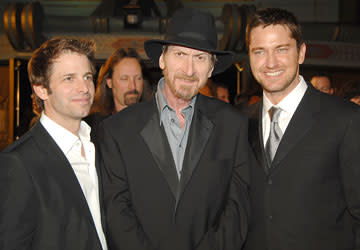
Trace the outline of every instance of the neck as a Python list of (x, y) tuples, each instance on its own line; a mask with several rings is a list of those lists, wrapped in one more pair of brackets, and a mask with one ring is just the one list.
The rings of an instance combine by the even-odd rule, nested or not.
[(269, 92), (264, 89), (264, 93), (273, 105), (277, 105), (279, 103), (287, 96), (297, 87), (300, 82), (300, 77), (297, 75), (293, 81), (293, 83), (291, 84), (285, 89), (278, 91)]
[(113, 113), (119, 112), (120, 111), (127, 107), (127, 106), (122, 105), (120, 104), (114, 103), (115, 107), (115, 109)]
[(57, 124), (61, 126), (75, 135), (78, 136), (79, 131), (80, 127), (81, 119), (79, 120), (69, 119), (63, 120), (65, 119), (59, 119), (56, 117), (50, 115), (52, 114), (47, 114), (46, 111), (44, 113), (52, 120), (57, 123)]

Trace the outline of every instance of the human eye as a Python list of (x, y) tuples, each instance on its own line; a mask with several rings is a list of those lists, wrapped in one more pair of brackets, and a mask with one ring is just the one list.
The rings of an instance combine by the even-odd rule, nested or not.
[(202, 54), (200, 55), (198, 55), (195, 57), (197, 61), (202, 62), (206, 61), (207, 57), (206, 55)]
[(69, 75), (65, 76), (64, 77), (64, 81), (69, 82), (73, 81), (74, 77), (73, 79), (73, 76)]
[(123, 81), (127, 81), (128, 80), (128, 76), (126, 75), (124, 75), (120, 77), (120, 80)]
[(253, 54), (256, 55), (258, 55), (259, 56), (264, 54), (264, 51), (259, 49), (255, 50), (253, 50)]
[(181, 51), (176, 51), (174, 52), (176, 56), (181, 57), (185, 55), (185, 53)]
[(281, 53), (286, 53), (288, 51), (288, 47), (280, 47), (279, 49), (278, 47), (278, 52)]
[(87, 75), (83, 78), (88, 81), (93, 81), (93, 75), (89, 74), (90, 75)]

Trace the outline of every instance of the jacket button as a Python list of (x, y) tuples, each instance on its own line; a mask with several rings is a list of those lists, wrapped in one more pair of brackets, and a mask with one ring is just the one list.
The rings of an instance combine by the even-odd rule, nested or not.
[(270, 220), (274, 219), (273, 218), (272, 215), (269, 215), (268, 218)]

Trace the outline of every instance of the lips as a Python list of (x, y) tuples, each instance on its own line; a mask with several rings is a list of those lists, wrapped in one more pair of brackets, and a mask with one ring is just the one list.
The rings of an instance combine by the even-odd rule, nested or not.
[(80, 98), (73, 98), (73, 101), (81, 104), (86, 104), (90, 103), (90, 97), (82, 97)]
[(193, 85), (197, 83), (198, 81), (197, 77), (196, 79), (194, 78), (177, 78), (177, 79), (181, 84), (188, 85)]
[(280, 71), (270, 72), (266, 72), (264, 73), (268, 76), (274, 77), (279, 75), (285, 71), (281, 70)]

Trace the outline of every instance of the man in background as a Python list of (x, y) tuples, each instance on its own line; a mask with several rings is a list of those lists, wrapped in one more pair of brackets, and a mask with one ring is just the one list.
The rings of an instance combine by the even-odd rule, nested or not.
[(229, 91), (228, 86), (223, 83), (215, 82), (214, 84), (215, 90), (215, 94), (214, 96), (218, 99), (223, 101), (227, 103), (230, 103), (230, 95)]
[(101, 68), (97, 82), (94, 104), (91, 110), (91, 113), (97, 112), (104, 116), (107, 116), (122, 110), (128, 106), (139, 102), (143, 91), (143, 84), (142, 61), (136, 50), (132, 48), (126, 49), (116, 49), (113, 53), (107, 60), (102, 68)]
[(199, 90), (200, 94), (210, 97), (213, 97), (223, 101), (227, 103), (230, 103), (229, 94), (230, 96), (228, 86), (222, 83), (214, 82), (213, 80), (209, 79), (208, 79), (207, 83)]
[(142, 65), (141, 59), (136, 50), (132, 48), (120, 49), (115, 50), (105, 63), (101, 69), (97, 81), (97, 86), (93, 105), (89, 116), (85, 118), (86, 122), (90, 125), (92, 129), (91, 136), (92, 140), (96, 142), (98, 138), (97, 132), (100, 122), (107, 117), (115, 113), (120, 111), (129, 106), (137, 103), (140, 101), (142, 94), (144, 85)]
[(326, 74), (320, 73), (321, 74), (316, 74), (313, 76), (312, 77), (310, 81), (313, 86), (320, 91), (324, 93), (330, 94), (330, 95), (334, 94), (334, 89), (332, 86), (332, 81), (330, 76)]

